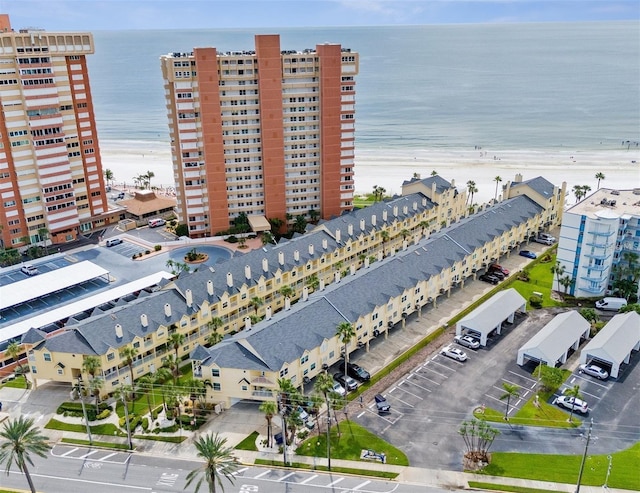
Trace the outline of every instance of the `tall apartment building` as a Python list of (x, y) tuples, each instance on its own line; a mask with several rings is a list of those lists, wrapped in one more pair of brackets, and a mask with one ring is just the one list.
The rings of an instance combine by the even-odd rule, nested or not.
[(104, 225), (108, 220), (108, 206), (104, 183), (86, 60), (86, 55), (94, 53), (93, 37), (88, 33), (49, 33), (39, 30), (28, 29), (13, 32), (8, 15), (0, 14), (0, 202), (2, 206), (0, 217), (0, 243), (6, 248), (49, 240), (53, 243), (62, 243), (74, 240), (78, 234)]
[(321, 44), (312, 49), (281, 51), (279, 35), (256, 35), (254, 51), (217, 52), (216, 48), (195, 48), (192, 53), (173, 53), (160, 57), (164, 80), (180, 220), (186, 223), (191, 237), (206, 236), (228, 228), (233, 219), (242, 213), (286, 220), (287, 215), (330, 218), (352, 208), (355, 128), (355, 77), (358, 72), (358, 54), (337, 44)]
[[(617, 266), (622, 267), (622, 276), (630, 261), (637, 268), (637, 260), (640, 256), (640, 188), (625, 190), (617, 190), (601, 188), (580, 202), (567, 209), (564, 213), (559, 239), (557, 259), (565, 270), (565, 276), (569, 276), (573, 281), (567, 292), (577, 297), (599, 297), (614, 293), (614, 283), (619, 275)], [(636, 289), (636, 294), (640, 295), (640, 285)], [(632, 279), (634, 275), (629, 273), (627, 278)]]

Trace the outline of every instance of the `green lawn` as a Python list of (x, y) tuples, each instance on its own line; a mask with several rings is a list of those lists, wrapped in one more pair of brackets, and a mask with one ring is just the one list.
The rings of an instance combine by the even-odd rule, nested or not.
[[(347, 420), (339, 424), (341, 434), (339, 438), (336, 425), (331, 430), (331, 458), (359, 461), (362, 449), (371, 449), (378, 453), (385, 453), (388, 464), (408, 466), (409, 462), (407, 456), (401, 451), (356, 423)], [(326, 432), (319, 435), (315, 434), (303, 442), (295, 452), (300, 455), (320, 457), (327, 457)]]
[[(331, 472), (349, 474), (360, 476), (366, 476), (389, 479), (394, 479), (399, 475), (396, 473), (377, 470), (347, 468), (331, 466)], [(328, 471), (327, 466), (306, 464), (294, 462), (286, 466), (282, 460), (276, 460), (256, 459), (253, 464), (282, 467), (292, 467), (296, 469), (311, 470)]]
[(561, 493), (557, 490), (547, 490), (543, 489), (531, 488), (509, 485), (492, 483), (473, 481), (469, 481), (468, 484), (470, 488), (484, 490), (492, 490), (505, 492), (522, 493), (547, 493), (554, 492)]
[[(582, 458), (582, 455), (563, 455), (529, 454), (494, 452), (490, 464), (484, 469), (483, 474), (572, 484), (576, 484)], [(640, 475), (638, 467), (640, 463), (640, 442), (630, 448), (620, 452), (612, 453), (612, 467), (608, 482), (608, 487), (640, 491)], [(605, 482), (609, 462), (606, 455), (588, 455), (585, 465), (582, 480), (582, 485), (597, 486), (602, 486)]]
[[(527, 308), (532, 309), (528, 304), (529, 298), (536, 292), (542, 293), (543, 301), (542, 307), (547, 307), (562, 306), (563, 303), (551, 299), (551, 292), (554, 287), (558, 288), (557, 284), (554, 279), (551, 269), (555, 264), (556, 258), (554, 253), (550, 262), (543, 262), (539, 259), (535, 260), (527, 269), (530, 281), (526, 282), (515, 279), (509, 283), (508, 287), (512, 287), (518, 291), (527, 301)], [(561, 287), (561, 290), (565, 289)]]
[(25, 389), (29, 388), (29, 383), (26, 378), (27, 377), (20, 375), (22, 376), (17, 376), (15, 379), (7, 381), (6, 383), (1, 386), (0, 387), (15, 388), (21, 389)]
[[(45, 425), (45, 429), (50, 429), (82, 433), (86, 433), (86, 426), (83, 424), (72, 424), (59, 421), (55, 419), (52, 419)], [(126, 436), (126, 434), (121, 431), (112, 423), (107, 423), (105, 424), (90, 426), (91, 433), (97, 435), (107, 435), (112, 436), (116, 435), (121, 436)]]
[(256, 441), (258, 437), (259, 433), (255, 431), (248, 436), (238, 444), (235, 448), (240, 450), (259, 451), (256, 445)]

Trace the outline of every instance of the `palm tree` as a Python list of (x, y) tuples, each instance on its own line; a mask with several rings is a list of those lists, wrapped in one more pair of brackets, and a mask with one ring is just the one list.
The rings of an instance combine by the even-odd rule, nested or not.
[(565, 266), (563, 265), (558, 261), (556, 261), (555, 266), (554, 264), (551, 268), (552, 275), (555, 275), (558, 285), (558, 290), (559, 292), (560, 280), (560, 279), (564, 274), (566, 270)]
[(437, 176), (438, 174), (439, 173), (435, 170), (432, 170), (431, 175), (432, 176)]
[(293, 288), (290, 287), (292, 286), (285, 285), (279, 289), (279, 293), (284, 297), (286, 298), (290, 298), (293, 296), (294, 292)]
[(196, 482), (195, 493), (198, 493), (201, 486), (204, 480), (208, 485), (209, 493), (216, 493), (216, 483), (224, 493), (224, 487), (221, 479), (226, 478), (233, 486), (235, 479), (234, 473), (239, 469), (237, 459), (233, 454), (233, 448), (226, 446), (226, 438), (219, 437), (218, 432), (214, 435), (211, 433), (200, 437), (193, 443), (198, 452), (197, 455), (205, 460), (205, 464), (200, 468), (192, 471), (187, 475), (185, 488), (190, 486), (192, 482), (202, 475)]
[(294, 231), (295, 231), (301, 234), (304, 233), (307, 225), (307, 221), (304, 215), (299, 215), (295, 217), (295, 219), (293, 227)]
[(115, 177), (113, 171), (110, 169), (105, 169), (103, 173), (104, 173), (104, 176), (107, 182), (107, 184), (112, 183), (115, 179)]
[(294, 403), (298, 401), (298, 390), (293, 384), (290, 379), (284, 378), (279, 378), (277, 382), (279, 389), (278, 391), (280, 395), (280, 402), (283, 407)]
[(39, 228), (38, 231), (38, 235), (40, 239), (43, 243), (43, 247), (45, 251), (45, 255), (48, 255), (48, 250), (47, 241), (49, 238), (49, 230), (46, 228)]
[(352, 324), (348, 322), (341, 322), (336, 329), (336, 335), (339, 337), (340, 341), (344, 346), (344, 374), (347, 375), (348, 353), (348, 345), (351, 340), (356, 336), (355, 330)]
[(467, 199), (470, 206), (473, 204), (473, 198), (474, 194), (478, 192), (478, 189), (475, 182), (476, 181), (470, 180), (467, 183), (467, 189), (469, 193), (469, 195)]
[[(582, 398), (582, 395), (580, 391), (580, 386), (575, 384), (572, 388), (568, 389), (565, 390), (564, 394), (570, 397), (573, 397), (574, 400)], [(574, 405), (572, 405), (570, 411), (570, 415), (569, 422), (571, 422), (574, 411)]]
[(153, 386), (155, 382), (155, 378), (153, 374), (146, 374), (137, 380), (138, 387), (146, 396), (149, 412), (151, 415), (153, 411), (153, 407), (152, 403), (151, 398), (153, 394)]
[(253, 307), (255, 311), (255, 315), (257, 316), (259, 307), (263, 305), (264, 303), (264, 299), (260, 297), (257, 296), (250, 298), (249, 305)]
[[(124, 359), (125, 363), (129, 367), (131, 379), (130, 385), (133, 386), (134, 382), (133, 364), (135, 360), (139, 353), (137, 348), (133, 346), (126, 346), (121, 350), (120, 355), (121, 359)], [(135, 391), (134, 393), (134, 400), (135, 398)]]
[(196, 400), (203, 397), (204, 393), (206, 392), (205, 385), (203, 381), (199, 379), (193, 378), (187, 381), (186, 386), (189, 392), (189, 397), (192, 404), (192, 411), (194, 424), (195, 426), (196, 415), (196, 411), (195, 404)]
[(0, 438), (5, 439), (0, 446), (0, 463), (6, 464), (5, 472), (9, 476), (10, 469), (14, 463), (25, 476), (29, 485), (31, 493), (37, 493), (28, 469), (27, 464), (34, 465), (30, 454), (35, 454), (43, 458), (47, 458), (47, 451), (51, 448), (47, 442), (48, 438), (40, 433), (39, 428), (35, 427), (33, 419), (21, 417), (7, 421), (0, 432)]
[[(167, 368), (161, 367), (155, 372), (154, 377), (154, 383), (162, 384), (172, 378), (173, 375), (172, 371)], [(163, 405), (163, 409), (165, 410), (167, 409), (166, 404), (166, 393), (167, 385), (161, 385), (161, 394)]]
[(597, 179), (597, 189), (601, 188), (600, 187), (600, 182), (605, 179), (605, 177), (604, 173), (600, 172), (599, 172), (595, 174), (595, 178)]
[(12, 359), (16, 364), (16, 368), (20, 368), (19, 358), (22, 351), (20, 342), (12, 341), (7, 347), (5, 351), (5, 355)]
[(272, 420), (275, 414), (277, 414), (277, 403), (274, 401), (263, 401), (259, 407), (259, 410), (264, 413), (267, 421), (267, 447), (272, 447), (273, 442), (272, 439)]
[[(121, 400), (123, 404), (123, 408), (125, 415), (125, 422), (127, 434), (129, 450), (133, 449), (131, 430), (130, 426), (129, 411), (129, 402), (134, 402), (135, 400), (134, 389), (132, 385), (128, 385), (124, 384), (117, 388), (114, 393), (115, 398)], [(133, 406), (132, 409), (133, 412)]]
[[(331, 409), (332, 409), (330, 398), (334, 396), (333, 388), (334, 382), (332, 378), (326, 371), (317, 375), (314, 384), (314, 390), (324, 396), (325, 401), (327, 408), (327, 448), (328, 470), (331, 471), (331, 461), (330, 438)], [(319, 422), (317, 427), (320, 428)]]
[(498, 186), (501, 181), (502, 183), (502, 178), (498, 175), (492, 180), (496, 182), (496, 185), (494, 197), (494, 201), (498, 200), (497, 199)]
[(166, 368), (169, 369), (173, 377), (174, 385), (177, 385), (179, 373), (179, 367), (178, 362), (173, 354), (169, 354), (164, 358), (163, 362)]
[(82, 363), (82, 369), (85, 373), (89, 374), (91, 378), (95, 377), (97, 370), (101, 368), (101, 361), (99, 357), (90, 355), (85, 357)]
[(508, 382), (503, 382), (502, 386), (505, 393), (500, 396), (500, 400), (506, 400), (506, 407), (504, 419), (508, 422), (508, 415), (510, 408), (510, 400), (518, 398), (520, 395), (519, 388), (517, 385), (506, 383)]
[(262, 245), (265, 246), (268, 244), (276, 243), (274, 237), (272, 233), (268, 231), (264, 231), (261, 236)]
[(169, 345), (173, 347), (174, 351), (176, 366), (175, 364), (176, 370), (176, 377), (178, 377), (179, 360), (179, 356), (178, 352), (180, 348), (184, 343), (186, 339), (185, 335), (179, 332), (175, 331), (169, 335), (168, 340)]
[(104, 386), (104, 380), (99, 377), (94, 377), (89, 380), (88, 387), (89, 393), (95, 397), (96, 414), (99, 413), (100, 392)]
[(146, 181), (146, 185), (148, 189), (151, 189), (151, 187), (150, 183), (151, 179), (155, 177), (155, 173), (154, 173), (151, 171), (146, 171), (148, 172), (144, 175), (142, 176), (144, 177)]
[(389, 232), (386, 230), (381, 230), (380, 233), (380, 237), (382, 241), (383, 251), (383, 255), (385, 255), (386, 257), (385, 245), (388, 240), (389, 240), (390, 236)]
[(564, 288), (564, 294), (566, 295), (570, 286), (574, 283), (574, 279), (569, 276), (565, 276), (558, 280), (559, 284), (563, 286)]
[(208, 347), (214, 346), (223, 340), (224, 336), (220, 333), (215, 330), (213, 330), (206, 338), (206, 343)]

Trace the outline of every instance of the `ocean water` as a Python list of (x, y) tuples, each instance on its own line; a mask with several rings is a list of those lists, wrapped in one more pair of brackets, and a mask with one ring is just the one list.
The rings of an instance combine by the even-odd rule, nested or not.
[(164, 95), (159, 56), (172, 51), (190, 51), (197, 46), (213, 46), (224, 51), (254, 49), (254, 34), (280, 33), (282, 49), (305, 49), (326, 42), (338, 43), (360, 53), (360, 72), (356, 80), (356, 150), (386, 150), (473, 149), (477, 146), (508, 150), (525, 149), (621, 149), (640, 141), (640, 24), (636, 22), (605, 22), (601, 23), (558, 23), (302, 29), (242, 30), (94, 31), (96, 53), (88, 59), (98, 129), (102, 142), (114, 141), (156, 144), (169, 142)]

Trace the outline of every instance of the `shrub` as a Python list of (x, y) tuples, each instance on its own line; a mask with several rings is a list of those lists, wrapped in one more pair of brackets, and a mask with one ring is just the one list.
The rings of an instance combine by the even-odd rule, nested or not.
[(150, 250), (146, 250), (145, 253), (147, 255), (149, 255), (151, 253)]
[(111, 415), (111, 409), (105, 409), (105, 410), (99, 413), (96, 417), (97, 420), (105, 419)]
[(148, 430), (149, 426), (149, 421), (148, 417), (146, 417), (142, 419), (141, 425), (143, 429), (146, 432)]
[(236, 236), (232, 235), (224, 240), (230, 243), (236, 243), (238, 242), (238, 238)]
[(154, 251), (156, 251), (156, 252), (161, 250), (162, 248), (162, 246), (160, 245), (155, 245), (154, 247)]
[(536, 295), (532, 295), (529, 299), (529, 303), (531, 307), (536, 308), (540, 308), (542, 305), (543, 301), (541, 297)]
[(137, 254), (133, 254), (132, 256), (132, 260), (133, 258), (134, 260), (137, 258)]

